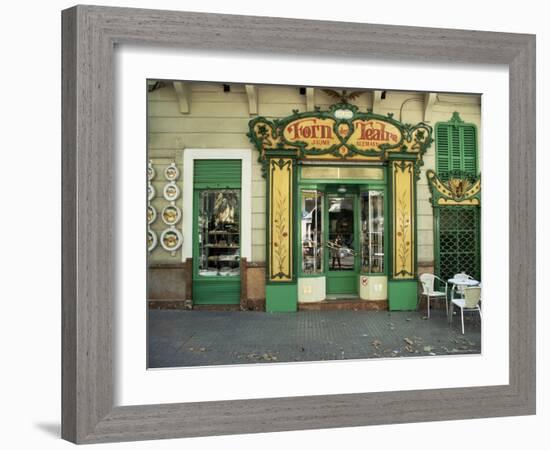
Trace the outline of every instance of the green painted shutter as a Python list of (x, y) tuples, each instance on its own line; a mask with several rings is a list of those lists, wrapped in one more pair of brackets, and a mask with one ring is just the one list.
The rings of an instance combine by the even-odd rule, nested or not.
[(451, 168), (450, 150), (451, 146), (450, 139), (450, 126), (445, 124), (437, 124), (436, 129), (436, 169), (438, 173), (441, 177), (443, 173), (447, 173)]
[(436, 171), (441, 179), (447, 180), (449, 176), (449, 172), (456, 171), (464, 172), (470, 175), (477, 175), (477, 135), (475, 126), (467, 124), (462, 124), (438, 123), (436, 126)]
[(460, 135), (461, 135), (459, 127), (454, 126), (450, 126), (451, 142), (451, 152), (450, 150), (451, 165), (449, 170), (454, 171), (460, 171), (462, 163), (462, 152)]
[(468, 174), (473, 176), (477, 175), (477, 141), (476, 130), (474, 126), (462, 126), (460, 128), (462, 135), (462, 165), (461, 170)]
[(241, 188), (241, 160), (213, 160), (194, 160), (194, 172), (193, 179), (194, 187), (199, 188)]

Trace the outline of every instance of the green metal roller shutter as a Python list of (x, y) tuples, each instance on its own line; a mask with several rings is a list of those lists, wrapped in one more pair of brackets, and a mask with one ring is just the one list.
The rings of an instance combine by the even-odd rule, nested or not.
[(241, 184), (241, 160), (194, 160), (194, 167), (193, 183), (195, 188), (240, 188)]
[[(195, 191), (207, 189), (241, 189), (241, 183), (242, 165), (240, 160), (224, 160), (206, 159), (204, 160), (194, 160), (193, 180), (193, 184)], [(194, 254), (193, 261), (193, 300), (196, 305), (220, 305), (239, 304), (240, 300), (241, 286), (241, 277), (216, 277), (216, 279), (210, 279), (197, 276), (197, 266), (198, 262), (196, 253)], [(193, 218), (195, 223), (194, 228), (196, 231), (196, 226), (197, 217)], [(198, 208), (197, 203), (194, 208)]]

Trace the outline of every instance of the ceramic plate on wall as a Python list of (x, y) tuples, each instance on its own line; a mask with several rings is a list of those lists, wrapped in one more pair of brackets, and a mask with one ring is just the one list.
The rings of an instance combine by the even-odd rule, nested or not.
[(149, 182), (147, 187), (148, 199), (150, 201), (155, 197), (156, 193), (154, 186)]
[(182, 244), (183, 240), (182, 234), (176, 228), (172, 227), (163, 231), (161, 235), (160, 242), (162, 247), (167, 251), (173, 252), (177, 250)]
[(157, 217), (157, 212), (155, 208), (153, 206), (149, 205), (147, 207), (147, 220), (148, 224), (150, 224), (154, 223)]
[(177, 206), (173, 205), (167, 205), (162, 211), (161, 217), (165, 224), (170, 225), (176, 225), (180, 221), (181, 217), (181, 210)]
[(179, 175), (179, 170), (175, 164), (176, 163), (172, 163), (165, 169), (164, 173), (165, 177), (168, 181), (175, 181), (178, 179)]
[(148, 179), (149, 181), (153, 180), (156, 174), (156, 172), (153, 166), (151, 161), (149, 161), (147, 169), (147, 173)]
[(164, 198), (169, 201), (173, 201), (177, 200), (180, 194), (180, 190), (174, 181), (171, 182), (165, 185), (164, 190)]
[(147, 235), (147, 247), (149, 252), (153, 251), (156, 247), (158, 242), (158, 239), (156, 234), (153, 230), (149, 229), (148, 228)]

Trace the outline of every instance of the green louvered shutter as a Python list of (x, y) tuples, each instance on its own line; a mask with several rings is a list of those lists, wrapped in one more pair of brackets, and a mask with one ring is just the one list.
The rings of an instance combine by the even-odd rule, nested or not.
[(447, 178), (447, 174), (451, 168), (450, 147), (451, 149), (450, 136), (450, 126), (443, 124), (437, 124), (436, 129), (436, 169), (439, 175), (440, 175), (445, 179)]
[(241, 188), (241, 160), (213, 160), (194, 160), (194, 168), (193, 183), (195, 188)]
[(461, 138), (460, 128), (454, 126), (450, 127), (451, 140), (451, 144), (450, 155), (451, 165), (449, 170), (454, 171), (460, 171), (462, 164), (462, 154)]
[(462, 135), (462, 165), (461, 170), (468, 174), (473, 176), (477, 175), (477, 141), (476, 130), (474, 126), (462, 126), (460, 128)]
[(473, 176), (477, 175), (477, 135), (475, 126), (466, 124), (460, 124), (438, 123), (436, 126), (436, 170), (441, 179), (447, 180), (449, 176), (449, 172), (456, 171), (464, 172)]

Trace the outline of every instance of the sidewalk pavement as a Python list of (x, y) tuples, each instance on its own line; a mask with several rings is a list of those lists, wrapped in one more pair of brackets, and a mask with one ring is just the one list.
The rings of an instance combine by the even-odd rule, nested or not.
[(461, 335), (460, 316), (454, 316), (453, 324), (449, 326), (444, 310), (432, 310), (431, 318), (427, 319), (422, 311), (302, 311), (294, 313), (280, 313), (219, 311), (148, 310), (148, 367), (153, 368), (261, 363), (361, 359), (468, 354), (481, 353), (481, 327), (479, 315), (473, 313), (465, 314), (465, 334)]

